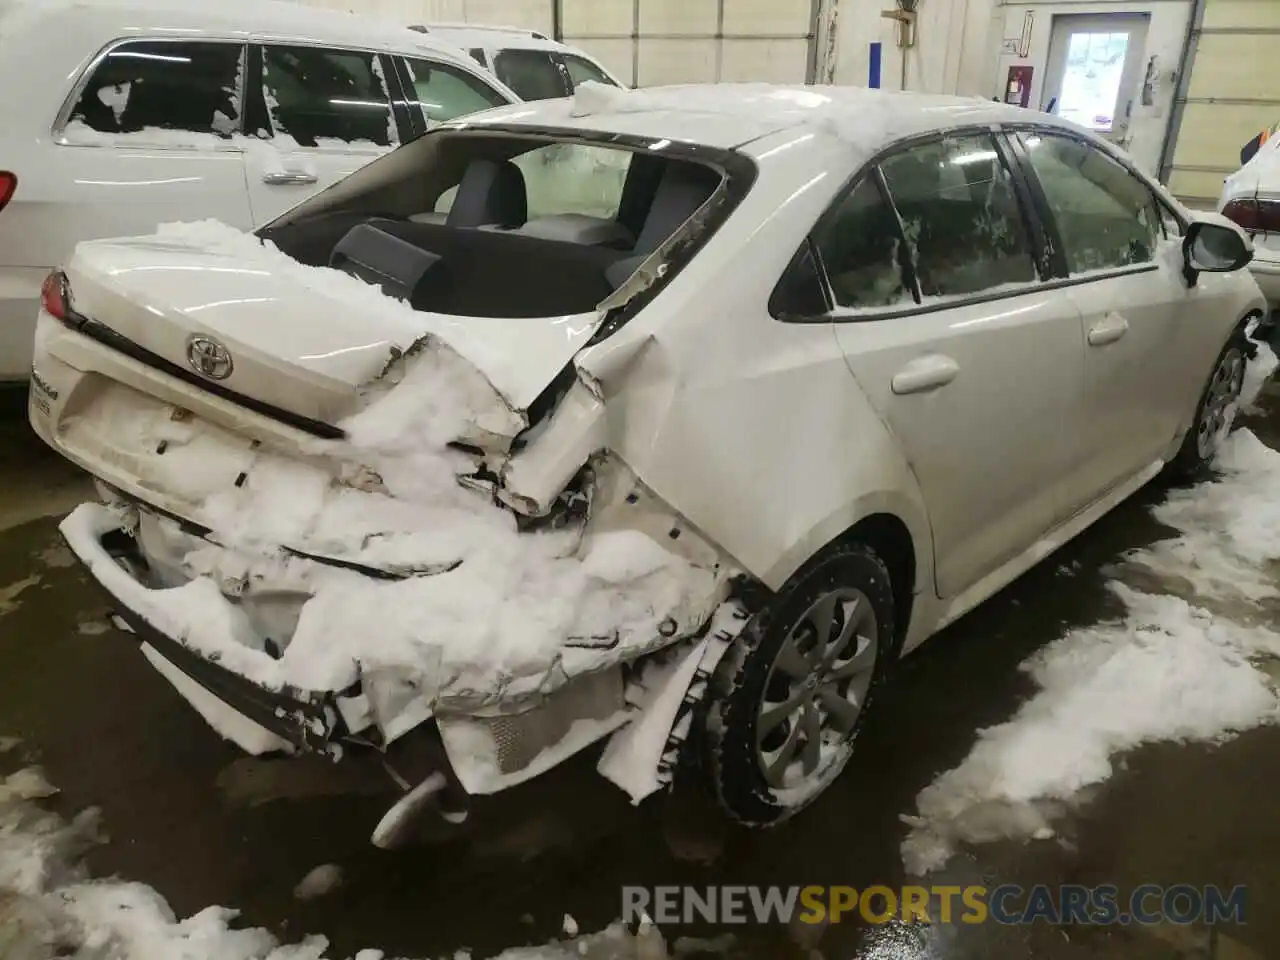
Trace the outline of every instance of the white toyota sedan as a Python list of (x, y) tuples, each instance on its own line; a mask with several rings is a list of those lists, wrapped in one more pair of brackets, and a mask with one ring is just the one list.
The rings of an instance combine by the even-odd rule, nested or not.
[(900, 656), (1004, 586), (1166, 469), (1193, 473), (1210, 462), (1233, 417), (1262, 297), (1247, 268), (1252, 246), (1238, 227), (1217, 214), (1193, 215), (1114, 148), (1068, 122), (989, 102), (842, 88), (724, 85), (627, 91), (585, 83), (573, 98), (501, 108), (445, 124), (358, 171), (251, 235), (211, 222), (166, 225), (147, 238), (87, 242), (45, 283), (30, 396), (30, 422), (47, 443), (97, 477), (103, 502), (80, 506), (60, 528), (152, 663), (225, 736), (251, 752), (310, 750), (385, 760), (405, 790), (373, 837), (389, 844), (412, 813), (430, 806), (460, 817), (471, 798), (512, 787), (602, 740), (598, 769), (638, 801), (692, 769), (735, 821), (765, 825), (796, 813), (845, 767), (868, 706)]

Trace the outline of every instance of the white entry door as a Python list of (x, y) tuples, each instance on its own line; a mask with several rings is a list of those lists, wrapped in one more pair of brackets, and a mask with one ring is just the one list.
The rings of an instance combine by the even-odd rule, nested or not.
[(1123, 147), (1127, 146), (1130, 119), (1140, 82), (1149, 15), (1117, 13), (1098, 15), (1060, 15), (1054, 17), (1045, 79), (1039, 108), (1078, 123)]

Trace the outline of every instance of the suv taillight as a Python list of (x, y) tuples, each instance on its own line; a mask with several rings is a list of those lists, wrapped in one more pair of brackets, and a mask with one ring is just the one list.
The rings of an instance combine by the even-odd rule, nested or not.
[(0, 170), (0, 212), (4, 209), (13, 197), (16, 191), (18, 183), (18, 179), (16, 174), (9, 171)]
[(1265, 233), (1280, 232), (1280, 201), (1250, 197), (1229, 201), (1221, 212), (1248, 232)]
[(69, 286), (65, 274), (60, 270), (55, 270), (48, 275), (42, 284), (41, 297), (41, 305), (43, 310), (54, 318), (64, 323), (69, 322), (70, 306)]

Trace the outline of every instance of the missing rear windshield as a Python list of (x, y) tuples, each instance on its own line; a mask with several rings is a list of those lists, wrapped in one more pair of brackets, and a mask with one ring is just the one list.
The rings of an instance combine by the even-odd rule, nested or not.
[(301, 263), (345, 269), (424, 312), (473, 317), (544, 317), (590, 313), (613, 297), (610, 329), (650, 298), (659, 286), (657, 270), (642, 271), (645, 282), (633, 282), (617, 295), (647, 261), (666, 263), (660, 283), (667, 282), (707, 239), (741, 199), (754, 176), (754, 165), (737, 153), (638, 138), (595, 137), (562, 131), (442, 129), (404, 146), (301, 205), (259, 233)]

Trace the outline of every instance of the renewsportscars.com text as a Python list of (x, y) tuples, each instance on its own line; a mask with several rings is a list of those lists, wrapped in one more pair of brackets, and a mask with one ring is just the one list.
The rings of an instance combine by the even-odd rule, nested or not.
[(1245, 923), (1246, 887), (1147, 884), (1123, 894), (1116, 885), (1002, 886), (872, 886), (860, 890), (850, 886), (801, 886), (622, 887), (623, 920), (636, 922), (645, 917), (662, 926), (700, 922), (717, 924), (830, 923), (858, 920), (873, 924), (897, 920), (905, 923), (1028, 924), (1043, 921), (1052, 924), (1112, 925)]

